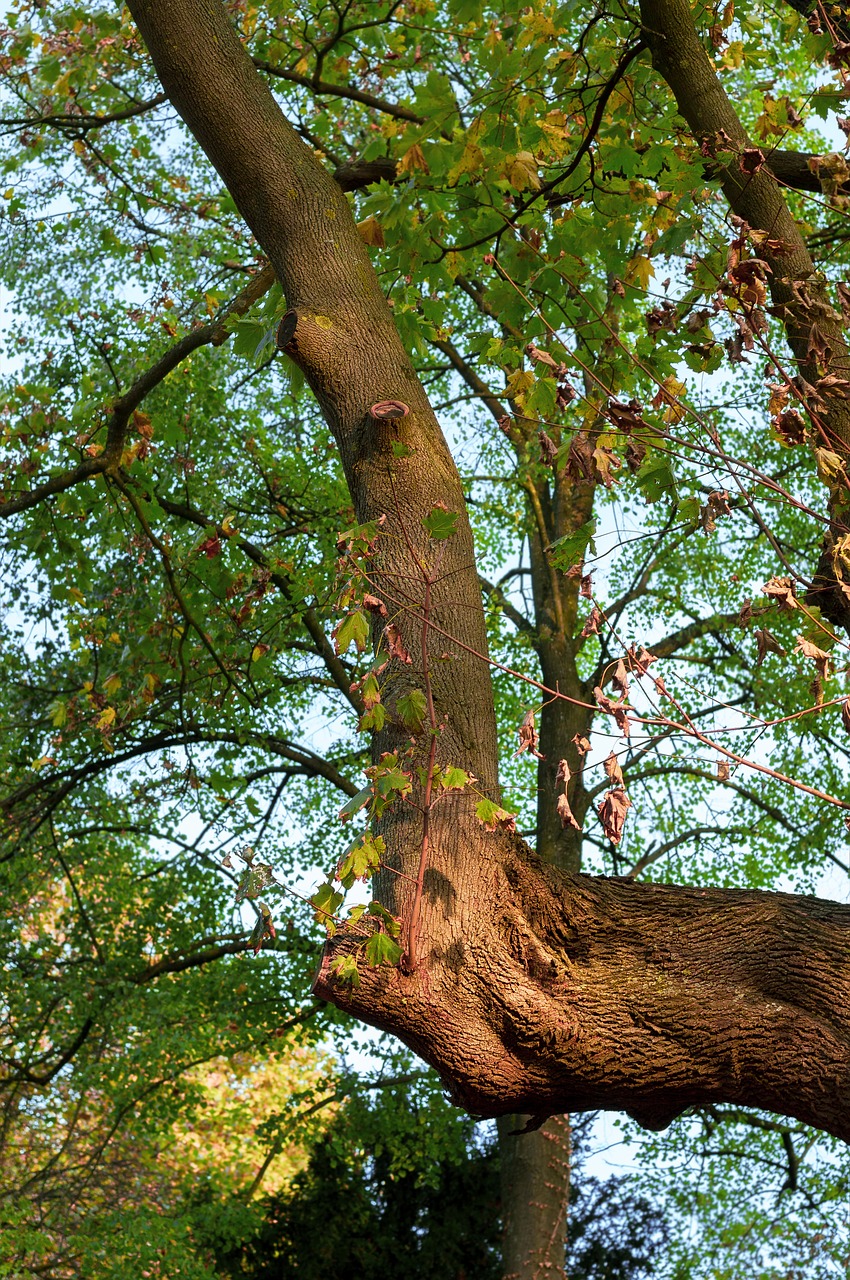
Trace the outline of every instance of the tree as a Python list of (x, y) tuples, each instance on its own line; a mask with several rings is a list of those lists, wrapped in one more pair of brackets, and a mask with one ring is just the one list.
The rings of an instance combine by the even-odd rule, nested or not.
[[(364, 824), (312, 906), (332, 931), (315, 989), (320, 998), (397, 1035), (436, 1067), (460, 1103), (480, 1115), (528, 1114), (551, 1140), (563, 1111), (620, 1107), (653, 1129), (694, 1105), (767, 1107), (845, 1137), (847, 908), (755, 887), (835, 852), (844, 746), (832, 730), (841, 699), (822, 693), (847, 620), (847, 355), (840, 316), (807, 248), (824, 251), (823, 273), (841, 272), (846, 171), (841, 155), (802, 162), (768, 143), (802, 128), (812, 55), (844, 72), (843, 20), (784, 12), (762, 34), (752, 13), (695, 14), (677, 0), (581, 15), (559, 6), (338, 6), (296, 20), (286, 7), (136, 0), (129, 6), (162, 86), (127, 21), (76, 9), (11, 25), (7, 82), (23, 104), (8, 126), (40, 162), (46, 194), (71, 201), (68, 232), (92, 253), (150, 281), (168, 255), (169, 273), (142, 307), (91, 278), (70, 307), (58, 273), (49, 286), (23, 191), (8, 189), (23, 296), (36, 278), (72, 339), (60, 352), (33, 341), (26, 375), (9, 394), (8, 555), (43, 574), (19, 596), (22, 613), (49, 616), (46, 594), (67, 604), (61, 632), (9, 650), (9, 862), (54, 868), (44, 897), (67, 930), (57, 948), (29, 938), (30, 964), (83, 948), (91, 975), (132, 957), (99, 889), (95, 921), (64, 851), (69, 839), (88, 879), (147, 858), (167, 803), (246, 834), (239, 898), (254, 900), (272, 884), (271, 818), (285, 785), (316, 778), (349, 797), (342, 814)], [(121, 908), (158, 934), (140, 984), (247, 949), (241, 935), (168, 917), (169, 890), (189, 901), (173, 870)], [(469, 398), (499, 426), (478, 452), (496, 482), (481, 501), (477, 562), (466, 493), (425, 387)], [(329, 749), (274, 730), (282, 682), (302, 731), (318, 698), (340, 695), (371, 739), (367, 788), (353, 781), (365, 744), (340, 737)], [(686, 377), (718, 370), (726, 354), (745, 397), (764, 395), (745, 354), (768, 365), (773, 436), (737, 426), (727, 406), (701, 403)], [(252, 404), (222, 350), (235, 328), (237, 351), (268, 364), (272, 335), (297, 380), (274, 400), (292, 417), (288, 434)], [(42, 1062), (10, 1059), (15, 1083), (41, 1084), (74, 1058), (88, 1037), (85, 984), (49, 1020)], [(642, 540), (596, 589), (586, 569), (618, 501), (635, 513)], [(315, 473), (337, 455), (350, 497), (336, 588), (326, 548), (347, 499)], [(340, 920), (341, 890), (374, 872), (372, 906)], [(567, 1178), (541, 1175), (542, 1154), (528, 1176), (552, 1192), (542, 1220), (560, 1222)], [(180, 133), (156, 121), (169, 101), (221, 177), (221, 190)], [(778, 100), (754, 78), (768, 48), (791, 86)], [(154, 782), (130, 766), (178, 750), (187, 761)], [(532, 1264), (558, 1264), (563, 1228), (541, 1230)], [(738, 750), (742, 724), (717, 716), (736, 703), (763, 742)], [(536, 813), (518, 798), (529, 754), (537, 759)], [(196, 276), (207, 261), (218, 280), (247, 277), (242, 290), (201, 289)], [(587, 756), (601, 732), (610, 750), (600, 786)], [(274, 914), (261, 903), (251, 946), (273, 939)], [(333, 439), (311, 420), (297, 378), (309, 384)], [(138, 359), (154, 316), (169, 345)], [(508, 791), (534, 834), (534, 852), (515, 831)], [(756, 629), (757, 654), (742, 655), (733, 627)], [(817, 215), (784, 188), (823, 191)], [(687, 660), (709, 666), (710, 684), (686, 680)], [(651, 281), (667, 257), (675, 299)], [(520, 762), (508, 758), (506, 728), (520, 726)], [(328, 638), (323, 607), (334, 593), (338, 624)], [(640, 878), (662, 868), (691, 887)], [(578, 874), (587, 854), (610, 878)], [(71, 405), (85, 355), (85, 402)], [(718, 784), (725, 798), (707, 815), (703, 802)], [(30, 1027), (50, 1005), (47, 982)], [(86, 205), (97, 189), (110, 217)], [(498, 663), (488, 662), (488, 614)]]

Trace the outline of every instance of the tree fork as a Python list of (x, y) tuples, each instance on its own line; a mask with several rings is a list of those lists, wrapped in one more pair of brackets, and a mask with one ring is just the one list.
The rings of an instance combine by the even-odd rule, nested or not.
[[(422, 883), (421, 963), (414, 974), (363, 967), (359, 988), (342, 983), (331, 974), (331, 960), (355, 942), (343, 932), (326, 948), (316, 993), (404, 1040), (439, 1071), (460, 1104), (484, 1116), (520, 1111), (539, 1116), (600, 1107), (626, 1109), (645, 1124), (661, 1128), (688, 1106), (721, 1100), (784, 1112), (850, 1140), (850, 907), (765, 892), (687, 888), (564, 875), (538, 861), (520, 840), (503, 831), (485, 832), (475, 818), (473, 797), (463, 791), (433, 812), (433, 851)], [(482, 604), (459, 477), (425, 393), (410, 364), (342, 191), (285, 120), (236, 37), (219, 0), (132, 0), (130, 5), (170, 98), (213, 162), (274, 267), (296, 321), (299, 359), (335, 435), (359, 520), (388, 516), (391, 535), (383, 538), (375, 569), (377, 583), (409, 578), (412, 565), (399, 520), (424, 557), (427, 544), (420, 519), (440, 500), (460, 515), (434, 590), (434, 632), (458, 637), (452, 660), (435, 671), (435, 703), (452, 711), (441, 741), (447, 760), (475, 775), (484, 793), (496, 795), (496, 736)], [(421, 818), (414, 809), (396, 805), (384, 822), (388, 850), (404, 875), (379, 877), (378, 890), (397, 915), (414, 879), (421, 846)], [(368, 406), (382, 400), (399, 400), (411, 409), (401, 422), (373, 423)], [(397, 727), (376, 736), (377, 753), (403, 741)], [(399, 431), (413, 452), (395, 460), (391, 446)], [(407, 648), (415, 649), (417, 619), (406, 617)]]

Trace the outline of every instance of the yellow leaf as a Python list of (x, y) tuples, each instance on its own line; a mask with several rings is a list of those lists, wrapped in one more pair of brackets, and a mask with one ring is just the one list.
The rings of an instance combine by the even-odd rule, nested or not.
[(826, 485), (834, 481), (842, 474), (844, 469), (840, 456), (833, 451), (825, 448), (817, 448), (814, 453), (819, 477)]
[(260, 659), (271, 650), (269, 645), (264, 643), (257, 643), (252, 650), (251, 659), (252, 661), (256, 661)]
[(484, 154), (476, 142), (468, 140), (459, 161), (449, 170), (447, 177), (447, 184), (451, 187), (455, 186), (462, 175), (478, 173), (484, 166)]
[(528, 391), (534, 386), (535, 376), (533, 372), (526, 370), (517, 370), (507, 379), (506, 392), (510, 398), (515, 399), (521, 403)]
[(112, 674), (103, 682), (103, 689), (110, 698), (114, 696), (120, 688), (122, 684), (121, 678), (116, 674)]
[(654, 267), (650, 259), (644, 255), (638, 255), (629, 262), (626, 271), (626, 282), (635, 283), (642, 289), (647, 289), (650, 280), (655, 276)]
[(385, 240), (382, 226), (372, 215), (360, 222), (356, 224), (361, 237), (366, 244), (378, 247), (385, 247)]
[(101, 713), (97, 721), (96, 727), (101, 730), (104, 730), (114, 723), (116, 716), (115, 708), (111, 707), (106, 707)]
[(512, 157), (508, 157), (505, 163), (505, 173), (512, 186), (518, 191), (532, 190), (536, 191), (541, 189), (542, 185), (538, 173), (537, 163), (531, 152), (521, 151)]
[(426, 174), (430, 173), (429, 168), (421, 147), (418, 143), (412, 145), (404, 154), (398, 162), (396, 168), (399, 175), (419, 170)]
[(680, 399), (686, 390), (686, 385), (670, 374), (663, 382), (663, 398), (667, 404), (663, 414), (665, 423), (675, 424), (681, 421), (686, 413), (686, 409), (682, 404)]

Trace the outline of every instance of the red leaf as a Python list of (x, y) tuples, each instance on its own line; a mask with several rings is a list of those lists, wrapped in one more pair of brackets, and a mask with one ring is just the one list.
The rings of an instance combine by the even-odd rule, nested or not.
[(391, 623), (384, 630), (384, 636), (386, 640), (388, 651), (391, 657), (408, 664), (412, 663), (411, 657), (405, 646), (398, 628), (395, 624)]
[(384, 617), (388, 616), (388, 612), (384, 602), (377, 597), (371, 594), (365, 594), (362, 601), (363, 607), (376, 616)]

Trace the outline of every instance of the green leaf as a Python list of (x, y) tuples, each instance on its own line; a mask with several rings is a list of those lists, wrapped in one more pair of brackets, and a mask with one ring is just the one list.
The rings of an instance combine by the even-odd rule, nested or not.
[(365, 952), (367, 962), (372, 968), (379, 965), (396, 966), (402, 957), (402, 948), (396, 941), (383, 932), (375, 932), (366, 944)]
[(347, 890), (357, 880), (367, 880), (380, 867), (381, 859), (385, 852), (385, 842), (382, 836), (373, 837), (369, 832), (352, 845), (341, 860), (336, 876)]
[(241, 874), (235, 897), (237, 904), (247, 898), (253, 899), (269, 884), (274, 881), (274, 873), (272, 867), (267, 864), (255, 863)]
[(648, 503), (654, 503), (666, 495), (676, 497), (676, 480), (666, 455), (659, 452), (653, 452), (644, 462), (637, 473), (636, 480), (641, 492)]
[(495, 830), (502, 825), (509, 829), (513, 829), (515, 822), (514, 815), (494, 802), (485, 798), (477, 804), (475, 812), (478, 819), (488, 830)]
[(459, 516), (457, 512), (452, 512), (440, 505), (435, 505), (428, 516), (424, 517), (422, 523), (431, 538), (435, 540), (444, 540), (453, 536), (456, 532), (456, 527)]
[(361, 609), (348, 614), (334, 630), (333, 635), (336, 653), (340, 655), (346, 653), (353, 642), (358, 652), (363, 652), (368, 644), (370, 626), (368, 617)]
[(360, 984), (360, 977), (355, 956), (351, 953), (343, 956), (337, 956), (331, 962), (331, 969), (340, 981), (357, 988)]
[(353, 797), (349, 799), (339, 812), (339, 819), (346, 820), (366, 805), (372, 799), (373, 793), (371, 784), (362, 789)]
[(467, 786), (472, 779), (468, 773), (462, 769), (454, 766), (449, 766), (443, 770), (439, 777), (439, 784), (443, 790), (461, 790)]
[(369, 913), (374, 917), (381, 920), (386, 931), (391, 937), (396, 938), (400, 937), (401, 927), (401, 923), (399, 919), (391, 914), (379, 901), (373, 900), (369, 905)]
[(397, 705), (398, 714), (406, 727), (415, 733), (422, 729), (427, 709), (426, 698), (424, 692), (418, 689), (413, 689), (398, 698)]
[(324, 882), (309, 899), (309, 904), (315, 909), (315, 919), (320, 923), (325, 924), (332, 933), (334, 929), (333, 918), (344, 900), (344, 895), (338, 891), (329, 883)]
[(591, 518), (577, 530), (554, 541), (551, 545), (550, 550), (553, 562), (556, 567), (564, 571), (583, 560), (588, 549), (594, 554), (596, 550), (594, 540), (597, 524), (596, 520)]

